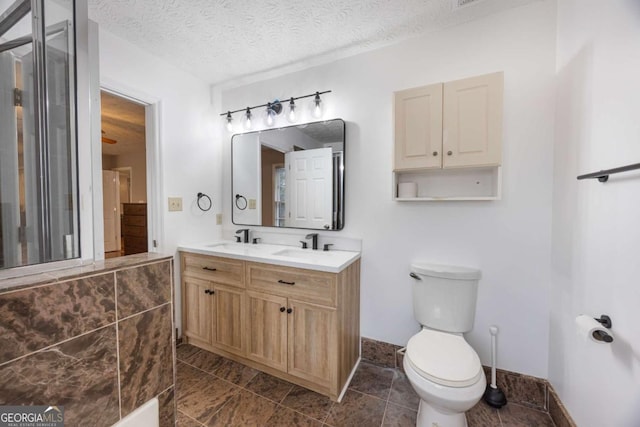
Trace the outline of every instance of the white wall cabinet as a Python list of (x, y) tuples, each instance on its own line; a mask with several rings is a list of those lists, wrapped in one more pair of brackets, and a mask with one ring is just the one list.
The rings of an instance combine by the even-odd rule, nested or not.
[[(397, 196), (397, 184), (401, 182), (417, 182), (419, 190), (418, 197), (398, 200), (493, 200), (499, 198), (502, 148), (503, 78), (503, 72), (498, 72), (469, 78), (399, 91), (394, 94), (395, 135), (394, 178), (394, 196)], [(464, 169), (451, 172), (447, 169)]]

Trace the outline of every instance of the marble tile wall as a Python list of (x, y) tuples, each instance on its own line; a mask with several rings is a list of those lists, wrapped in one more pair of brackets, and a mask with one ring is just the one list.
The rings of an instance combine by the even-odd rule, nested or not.
[[(547, 380), (509, 371), (497, 369), (496, 374), (497, 385), (505, 394), (508, 401), (521, 405), (548, 412), (555, 424), (559, 426), (574, 427), (575, 424), (562, 404), (552, 387)], [(402, 366), (404, 354), (400, 346), (362, 337), (362, 359), (371, 363), (387, 368), (396, 368), (403, 370)], [(483, 366), (487, 379), (487, 384), (491, 381), (490, 367)]]
[(68, 278), (63, 272), (38, 276), (37, 280), (26, 276), (23, 281), (11, 278), (11, 286), (0, 282), (0, 405), (64, 405), (66, 426), (110, 426), (153, 397), (158, 397), (160, 404), (160, 425), (164, 427), (175, 426), (175, 346), (172, 291), (172, 261), (170, 257), (149, 254), (121, 258), (105, 265), (106, 272), (95, 266), (71, 269)]

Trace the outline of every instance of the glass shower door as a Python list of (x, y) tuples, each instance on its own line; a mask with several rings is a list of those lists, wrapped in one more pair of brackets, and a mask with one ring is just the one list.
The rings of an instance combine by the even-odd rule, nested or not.
[(0, 246), (0, 269), (64, 260), (79, 257), (75, 121), (75, 88), (73, 46), (73, 5), (65, 7), (53, 2), (19, 0), (12, 2), (0, 0)]

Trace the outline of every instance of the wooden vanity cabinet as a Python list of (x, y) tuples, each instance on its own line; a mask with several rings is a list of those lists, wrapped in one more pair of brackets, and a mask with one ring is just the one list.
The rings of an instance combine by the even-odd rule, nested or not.
[[(211, 315), (222, 309), (207, 305), (202, 279), (192, 277), (186, 265), (194, 266), (193, 254), (183, 254), (183, 334), (188, 342), (323, 394), (337, 400), (359, 358), (360, 345), (359, 324), (359, 283), (360, 263), (358, 259), (339, 273), (329, 273), (240, 260), (244, 269), (242, 290), (236, 290), (239, 295), (233, 300), (244, 306), (240, 308), (230, 303), (222, 303), (223, 307), (234, 307), (227, 316)], [(236, 329), (239, 325), (243, 339), (242, 351), (230, 351), (229, 340), (215, 340), (217, 336), (229, 337), (235, 343), (230, 349), (238, 350)], [(211, 340), (206, 340), (206, 325), (212, 325)], [(227, 259), (207, 256), (215, 264)], [(209, 315), (211, 320), (203, 320)]]
[(242, 261), (230, 260), (193, 254), (183, 255), (181, 260), (182, 272), (183, 318), (183, 333), (192, 344), (202, 347), (208, 347), (215, 346), (235, 354), (244, 354), (244, 324), (245, 314), (243, 272)]

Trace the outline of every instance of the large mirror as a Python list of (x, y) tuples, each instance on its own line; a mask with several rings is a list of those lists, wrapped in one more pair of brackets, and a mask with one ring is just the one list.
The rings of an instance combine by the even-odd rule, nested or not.
[(344, 190), (345, 126), (343, 119), (325, 121), (234, 135), (232, 141), (232, 222), (237, 225), (265, 226), (329, 230), (341, 230), (344, 225)]

